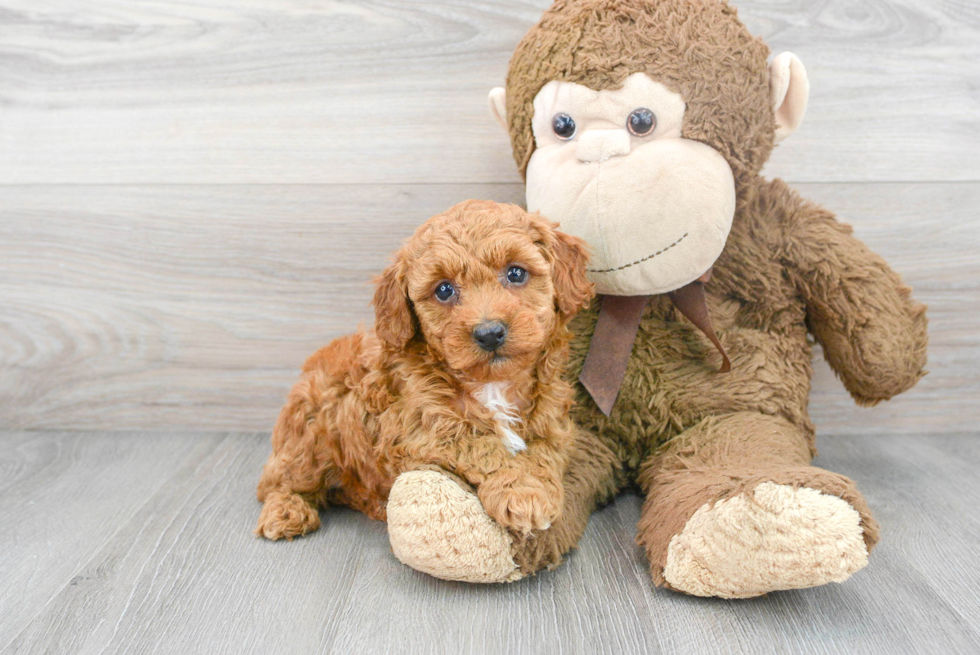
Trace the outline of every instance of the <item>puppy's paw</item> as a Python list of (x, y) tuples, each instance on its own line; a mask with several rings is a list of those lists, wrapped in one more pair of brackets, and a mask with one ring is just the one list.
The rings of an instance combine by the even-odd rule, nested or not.
[(488, 514), (502, 526), (522, 534), (527, 534), (536, 530), (546, 530), (559, 518), (563, 502), (563, 491), (560, 486), (547, 484), (537, 478), (523, 478), (515, 483), (491, 477), (478, 488), (478, 496)]
[(283, 538), (290, 540), (297, 536), (302, 536), (319, 528), (320, 521), (317, 509), (297, 494), (274, 491), (267, 495), (255, 530), (255, 534), (271, 540), (277, 540)]

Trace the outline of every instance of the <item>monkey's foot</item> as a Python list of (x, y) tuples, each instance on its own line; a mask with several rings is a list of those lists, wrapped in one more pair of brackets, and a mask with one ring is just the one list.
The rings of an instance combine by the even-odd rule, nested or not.
[(395, 556), (403, 563), (417, 570), (441, 579), (480, 583), (512, 582), (524, 577), (512, 556), (512, 539), (509, 533), (488, 515), (476, 495), (446, 474), (432, 470), (417, 470), (399, 475), (390, 491), (387, 507), (387, 519), (390, 543)]
[(764, 482), (752, 490), (718, 502), (701, 506), (687, 522), (682, 531), (671, 538), (663, 571), (667, 587), (693, 595), (732, 598), (755, 597), (771, 591), (811, 587), (831, 582), (842, 582), (867, 564), (868, 554), (860, 513), (845, 499), (810, 488)]

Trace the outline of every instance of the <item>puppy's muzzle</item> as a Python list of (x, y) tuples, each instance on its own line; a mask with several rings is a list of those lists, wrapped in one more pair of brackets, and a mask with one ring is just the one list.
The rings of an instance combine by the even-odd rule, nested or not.
[(473, 339), (481, 349), (491, 352), (502, 346), (505, 341), (507, 332), (507, 326), (499, 321), (484, 321), (475, 327), (472, 333)]

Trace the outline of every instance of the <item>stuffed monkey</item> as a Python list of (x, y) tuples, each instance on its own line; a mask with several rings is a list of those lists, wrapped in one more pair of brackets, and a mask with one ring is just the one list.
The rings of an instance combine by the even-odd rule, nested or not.
[(558, 563), (579, 538), (593, 509), (623, 488), (635, 486), (646, 496), (636, 538), (646, 551), (655, 584), (698, 596), (742, 597), (843, 581), (866, 564), (879, 530), (853, 481), (809, 464), (814, 454), (814, 427), (806, 413), (811, 376), (811, 335), (857, 404), (870, 406), (908, 389), (923, 375), (927, 341), (925, 308), (913, 300), (897, 275), (828, 211), (798, 195), (783, 182), (759, 175), (775, 144), (793, 132), (803, 118), (809, 91), (804, 65), (789, 52), (770, 60), (767, 45), (749, 34), (730, 5), (718, 0), (558, 0), (524, 38), (511, 59), (506, 88), (491, 91), (490, 108), (510, 134), (515, 161), (526, 182), (527, 205), (588, 242), (593, 253), (589, 273), (599, 295), (591, 308), (574, 319), (571, 376), (576, 382), (575, 420), (584, 429), (565, 480), (566, 502), (562, 516), (550, 529), (525, 538), (507, 533), (487, 518), (475, 497), (448, 472), (426, 472), (396, 481), (389, 503), (389, 530), (395, 555), (415, 568), (443, 578), (479, 581), (513, 580)]

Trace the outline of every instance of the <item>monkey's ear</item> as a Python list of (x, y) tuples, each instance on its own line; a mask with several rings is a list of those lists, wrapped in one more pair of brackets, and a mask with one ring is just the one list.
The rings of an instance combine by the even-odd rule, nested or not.
[(496, 121), (506, 130), (508, 130), (506, 114), (506, 90), (502, 87), (495, 87), (489, 92), (488, 99), (488, 104), (490, 112)]
[(379, 338), (392, 347), (398, 349), (404, 348), (415, 334), (415, 324), (410, 305), (405, 277), (404, 263), (399, 256), (382, 274), (377, 280), (377, 286), (373, 301), (375, 312), (375, 332)]
[(800, 59), (791, 52), (784, 52), (774, 58), (769, 66), (770, 78), (770, 96), (776, 119), (775, 139), (777, 143), (789, 136), (798, 128), (802, 121), (806, 110), (809, 93), (809, 83), (805, 69)]
[(554, 230), (554, 241), (552, 246), (553, 258), (553, 283), (556, 295), (556, 305), (563, 319), (568, 321), (581, 309), (585, 308), (594, 295), (594, 285), (588, 280), (586, 270), (589, 257), (589, 252), (586, 242), (578, 237), (572, 236), (558, 230)]

